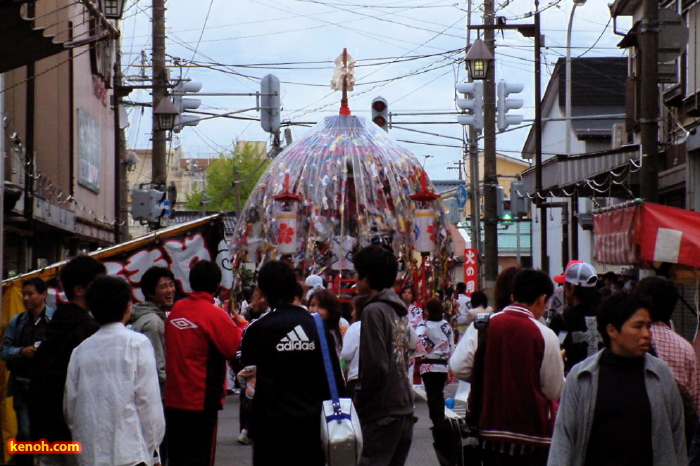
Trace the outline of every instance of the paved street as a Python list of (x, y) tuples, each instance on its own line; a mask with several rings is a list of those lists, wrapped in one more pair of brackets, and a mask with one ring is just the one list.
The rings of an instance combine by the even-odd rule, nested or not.
[[(238, 395), (229, 395), (226, 400), (225, 409), (219, 414), (219, 426), (217, 444), (216, 466), (251, 466), (251, 447), (238, 444), (235, 440), (239, 433), (238, 413), (239, 407)], [(432, 445), (432, 437), (430, 429), (431, 424), (428, 414), (427, 402), (417, 393), (416, 400), (416, 414), (419, 419), (415, 426), (412, 447), (406, 466), (424, 466), (439, 465)], [(446, 396), (453, 394), (456, 388), (456, 384), (450, 384), (446, 390)], [(464, 412), (459, 403), (455, 411)]]

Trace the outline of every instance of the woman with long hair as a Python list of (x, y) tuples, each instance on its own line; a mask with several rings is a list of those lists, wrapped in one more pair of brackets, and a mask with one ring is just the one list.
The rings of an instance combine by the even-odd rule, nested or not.
[(329, 290), (323, 289), (315, 292), (310, 296), (308, 309), (310, 313), (318, 313), (321, 317), (325, 325), (330, 331), (333, 337), (336, 350), (339, 357), (342, 347), (342, 336), (340, 327), (341, 313), (341, 305), (337, 296)]

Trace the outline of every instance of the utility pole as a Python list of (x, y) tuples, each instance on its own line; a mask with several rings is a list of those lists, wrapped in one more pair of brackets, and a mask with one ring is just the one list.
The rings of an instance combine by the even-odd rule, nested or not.
[(453, 162), (454, 165), (458, 165), (455, 167), (447, 167), (448, 170), (458, 170), (458, 180), (460, 181), (464, 181), (463, 173), (464, 173), (463, 167), (465, 167), (466, 163), (464, 159), (460, 159), (456, 162)]
[(535, 120), (534, 124), (535, 132), (535, 160), (536, 182), (536, 201), (539, 205), (541, 222), (540, 235), (540, 269), (546, 273), (549, 273), (549, 260), (547, 252), (547, 207), (542, 205), (540, 195), (542, 188), (542, 124), (541, 73), (541, 45), (542, 39), (541, 35), (540, 22), (539, 1), (535, 0), (534, 30), (535, 52)]
[(126, 147), (127, 145), (125, 131), (122, 127), (121, 116), (121, 101), (122, 97), (120, 93), (122, 86), (121, 59), (121, 47), (119, 46), (116, 53), (115, 62), (114, 87), (115, 91), (113, 95), (114, 102), (115, 134), (115, 142), (116, 174), (115, 185), (118, 191), (115, 197), (115, 216), (116, 220), (115, 229), (115, 238), (117, 244), (129, 240), (129, 229), (128, 218), (129, 214), (128, 201), (128, 185), (126, 155)]
[(658, 145), (658, 118), (659, 114), (658, 101), (658, 39), (659, 25), (658, 18), (659, 0), (643, 0), (642, 9), (642, 17), (639, 30), (639, 45), (641, 52), (641, 81), (639, 89), (641, 97), (640, 113), (641, 161), (640, 186), (642, 199), (649, 202), (658, 202), (658, 176), (659, 168)]
[[(490, 66), (484, 83), (484, 183), (484, 249), (485, 265), (484, 269), (485, 287), (492, 293), (498, 273), (498, 262), (497, 227), (498, 223), (496, 199), (496, 188), (498, 181), (496, 174), (495, 106), (496, 108), (495, 93), (494, 66)], [(483, 6), (483, 23), (486, 28), (484, 32), (484, 42), (491, 55), (495, 57), (495, 34), (494, 29), (488, 27), (494, 25), (494, 0), (485, 0)]]
[[(168, 83), (167, 71), (165, 65), (165, 0), (152, 0), (152, 38), (153, 48), (152, 59), (153, 71), (152, 82), (153, 86), (152, 97), (152, 109), (155, 110), (160, 102), (165, 97)], [(152, 182), (155, 188), (165, 192), (167, 177), (167, 167), (166, 158), (167, 140), (166, 131), (160, 129), (154, 111), (152, 123)]]

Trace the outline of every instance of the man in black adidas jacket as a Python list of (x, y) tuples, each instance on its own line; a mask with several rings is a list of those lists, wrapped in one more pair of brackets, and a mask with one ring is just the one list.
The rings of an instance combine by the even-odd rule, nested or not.
[[(256, 389), (252, 405), (250, 430), (253, 437), (253, 466), (265, 466), (283, 464), (301, 464), (313, 466), (325, 464), (320, 435), (321, 403), (330, 398), (330, 394), (314, 319), (304, 308), (292, 305), (297, 280), (295, 273), (289, 265), (278, 261), (270, 261), (263, 265), (258, 274), (258, 286), (269, 304), (271, 311), (249, 325), (244, 334), (241, 347), (241, 362), (243, 366), (256, 365)], [(331, 350), (330, 355), (339, 392), (344, 395), (344, 383), (335, 351)], [(331, 341), (330, 333), (326, 331), (327, 341)]]

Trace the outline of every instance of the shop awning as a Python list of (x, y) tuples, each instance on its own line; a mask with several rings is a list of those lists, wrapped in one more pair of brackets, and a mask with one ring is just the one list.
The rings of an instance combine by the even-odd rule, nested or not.
[(594, 230), (595, 238), (594, 257), (599, 263), (610, 264), (629, 264), (645, 262), (663, 262), (696, 267), (700, 265), (700, 213), (683, 209), (650, 203), (644, 203), (600, 213), (594, 215)]

